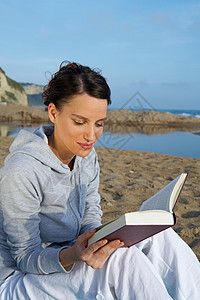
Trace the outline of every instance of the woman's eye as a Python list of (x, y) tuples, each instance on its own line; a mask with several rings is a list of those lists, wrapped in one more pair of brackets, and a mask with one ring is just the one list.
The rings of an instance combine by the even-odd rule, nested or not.
[(74, 123), (77, 125), (83, 125), (85, 123), (77, 121), (74, 120)]
[(99, 127), (103, 127), (104, 124), (102, 123), (97, 123), (96, 126)]
[[(85, 124), (85, 122), (83, 121), (79, 121), (73, 120), (76, 125), (80, 125), (80, 126)], [(104, 124), (102, 123), (96, 123), (95, 126), (98, 127), (103, 127)]]

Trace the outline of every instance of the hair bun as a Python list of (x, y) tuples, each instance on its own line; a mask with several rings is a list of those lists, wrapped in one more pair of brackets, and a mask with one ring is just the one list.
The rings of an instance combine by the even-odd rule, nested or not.
[(99, 70), (94, 70), (87, 66), (84, 66), (75, 62), (63, 61), (60, 65), (59, 69), (56, 73), (51, 76), (51, 79), (48, 84), (43, 89), (42, 96), (44, 100), (44, 104), (48, 106), (50, 103), (54, 103), (57, 108), (61, 108), (64, 104), (69, 102), (73, 96), (78, 94), (85, 93), (93, 97), (101, 99), (106, 99), (109, 105), (111, 103), (110, 96), (110, 89), (105, 79), (101, 74)]

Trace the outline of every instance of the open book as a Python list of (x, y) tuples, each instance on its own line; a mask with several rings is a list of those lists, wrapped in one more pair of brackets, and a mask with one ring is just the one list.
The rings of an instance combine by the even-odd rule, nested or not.
[(174, 225), (176, 221), (174, 211), (174, 207), (183, 187), (186, 180), (188, 174), (183, 173), (175, 179), (148, 200), (144, 201), (139, 211), (127, 213), (109, 222), (102, 225), (97, 228), (97, 232), (90, 238), (88, 242), (88, 246), (97, 241), (105, 238), (109, 241), (116, 239), (119, 239), (124, 242), (124, 247), (128, 247), (137, 243), (145, 239)]

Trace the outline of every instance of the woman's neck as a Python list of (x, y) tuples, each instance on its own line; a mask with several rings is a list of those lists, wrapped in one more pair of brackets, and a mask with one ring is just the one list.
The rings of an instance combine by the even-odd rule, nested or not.
[(62, 152), (58, 150), (58, 147), (56, 147), (56, 143), (54, 138), (54, 134), (52, 134), (52, 135), (48, 137), (48, 144), (53, 153), (56, 155), (61, 162), (69, 166), (70, 170), (72, 170), (74, 165), (75, 157), (75, 155), (69, 154), (71, 155), (67, 155)]

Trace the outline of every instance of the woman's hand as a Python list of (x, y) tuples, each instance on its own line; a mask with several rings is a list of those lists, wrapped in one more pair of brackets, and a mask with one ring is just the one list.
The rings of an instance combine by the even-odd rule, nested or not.
[(76, 254), (78, 259), (84, 261), (90, 266), (95, 269), (97, 268), (101, 269), (104, 264), (111, 254), (117, 249), (122, 246), (123, 246), (124, 243), (119, 240), (116, 240), (109, 242), (105, 239), (96, 242), (87, 247), (88, 239), (94, 235), (95, 231), (96, 230), (92, 230), (86, 232), (82, 235), (78, 237), (77, 241), (72, 248), (74, 247), (75, 251)]
[[(101, 269), (104, 264), (109, 257), (115, 250), (124, 245), (124, 243), (119, 240), (114, 240), (110, 242), (109, 242), (105, 239), (96, 242), (87, 247), (88, 241), (89, 238), (93, 236), (96, 230), (94, 229), (95, 230), (87, 231), (83, 234), (79, 236), (76, 242), (72, 247), (67, 249), (63, 249), (60, 254), (60, 258), (61, 262), (65, 267), (70, 265), (78, 261), (84, 261), (90, 266), (95, 269)], [(68, 250), (68, 260), (67, 258), (68, 264), (64, 263), (66, 258), (67, 252), (65, 256), (64, 254), (64, 250)]]

